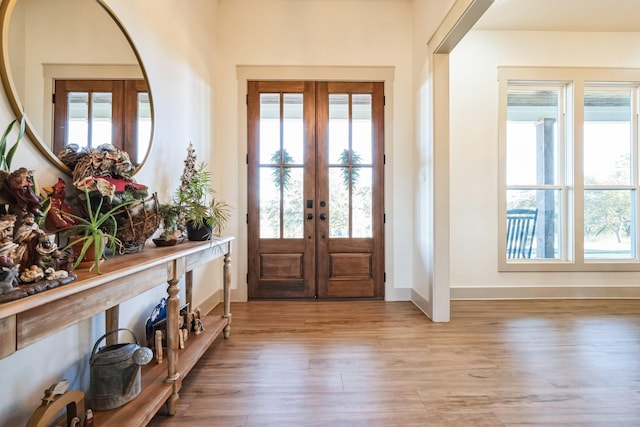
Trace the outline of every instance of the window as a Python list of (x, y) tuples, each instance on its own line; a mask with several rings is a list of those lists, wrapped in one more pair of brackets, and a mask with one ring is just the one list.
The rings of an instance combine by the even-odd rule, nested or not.
[(135, 164), (140, 164), (148, 150), (151, 134), (151, 111), (147, 86), (145, 80), (59, 80), (55, 80), (54, 133), (53, 149), (55, 153), (61, 152), (67, 144), (76, 144), (81, 148), (94, 148), (105, 143), (109, 143), (128, 153)]
[[(564, 270), (569, 271), (640, 271), (638, 240), (639, 154), (637, 111), (640, 88), (640, 70), (525, 68), (500, 68), (500, 158), (502, 162), (500, 173), (500, 271)], [(530, 212), (534, 223), (522, 225), (522, 212)]]

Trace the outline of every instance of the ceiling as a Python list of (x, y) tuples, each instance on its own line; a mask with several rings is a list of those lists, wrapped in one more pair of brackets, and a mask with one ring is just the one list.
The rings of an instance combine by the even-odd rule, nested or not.
[(496, 0), (475, 25), (473, 29), (492, 30), (560, 31), (591, 32), (640, 32), (640, 0)]

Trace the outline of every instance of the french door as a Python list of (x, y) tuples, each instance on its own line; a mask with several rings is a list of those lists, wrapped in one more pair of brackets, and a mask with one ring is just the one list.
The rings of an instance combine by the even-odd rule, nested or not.
[(380, 82), (249, 81), (248, 86), (248, 290), (250, 299), (271, 298), (382, 298), (384, 294), (383, 128), (384, 112), (384, 85)]

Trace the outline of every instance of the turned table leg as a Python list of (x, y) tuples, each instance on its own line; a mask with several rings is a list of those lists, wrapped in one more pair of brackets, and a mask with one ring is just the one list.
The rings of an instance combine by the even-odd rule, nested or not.
[(178, 360), (178, 339), (177, 341), (178, 327), (179, 299), (178, 293), (179, 289), (178, 282), (178, 278), (169, 280), (167, 305), (167, 321), (166, 325), (167, 331), (167, 355), (168, 371), (167, 382), (173, 383), (173, 392), (167, 401), (167, 409), (170, 415), (175, 415), (177, 404), (179, 398), (178, 391), (178, 385), (177, 381), (180, 374), (177, 372)]
[(229, 338), (230, 332), (231, 321), (230, 302), (230, 290), (231, 274), (230, 267), (231, 261), (230, 257), (231, 251), (231, 244), (229, 241), (229, 248), (228, 252), (224, 255), (223, 278), (223, 288), (224, 308), (224, 312), (223, 317), (227, 318), (227, 324), (223, 331), (223, 335), (225, 339)]

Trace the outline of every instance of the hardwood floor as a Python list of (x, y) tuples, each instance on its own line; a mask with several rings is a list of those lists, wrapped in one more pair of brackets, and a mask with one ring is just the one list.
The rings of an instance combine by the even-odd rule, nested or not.
[(217, 341), (185, 380), (176, 416), (156, 415), (150, 426), (350, 426), (511, 426), (534, 425), (563, 426), (640, 426), (640, 300), (551, 300), (547, 301), (453, 301), (450, 323), (432, 323), (409, 302), (253, 302), (232, 304), (233, 323), (230, 339)]

